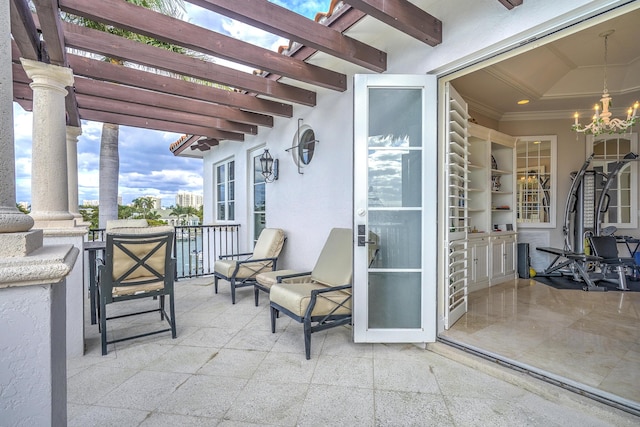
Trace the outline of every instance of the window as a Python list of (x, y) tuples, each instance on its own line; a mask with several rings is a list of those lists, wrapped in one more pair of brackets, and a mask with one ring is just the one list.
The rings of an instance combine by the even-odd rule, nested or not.
[(235, 221), (235, 172), (234, 161), (232, 160), (215, 165), (216, 205), (216, 221)]
[(260, 161), (261, 153), (257, 152), (261, 150), (257, 150), (251, 155), (253, 160), (252, 179), (251, 181), (253, 186), (252, 198), (253, 240), (255, 244), (261, 232), (265, 227), (266, 223), (266, 184), (265, 179), (261, 172), (262, 172)]
[(556, 156), (557, 136), (524, 136), (517, 139), (516, 146), (517, 182), (517, 221), (519, 227), (542, 227), (551, 228), (555, 227), (556, 207), (555, 197), (556, 189)]
[[(602, 227), (613, 226), (620, 228), (637, 228), (638, 219), (637, 215), (638, 203), (638, 170), (637, 161), (624, 162), (622, 167), (613, 179), (612, 184), (608, 192), (608, 209), (601, 215)], [(596, 200), (600, 199), (600, 193), (609, 174), (614, 171), (618, 161), (623, 159), (629, 152), (638, 153), (638, 142), (637, 133), (630, 134), (587, 136), (587, 155), (594, 154), (591, 165), (601, 178), (597, 178), (597, 188)]]

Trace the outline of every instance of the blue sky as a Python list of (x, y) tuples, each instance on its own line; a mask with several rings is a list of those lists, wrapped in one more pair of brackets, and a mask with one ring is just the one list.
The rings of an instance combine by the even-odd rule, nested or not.
[[(161, 198), (163, 206), (175, 205), (175, 195), (179, 190), (203, 194), (202, 160), (189, 158), (176, 157), (169, 150), (169, 145), (179, 138), (181, 134), (120, 126), (119, 137), (119, 154), (120, 160), (119, 193), (123, 198), (123, 203), (127, 204), (137, 197), (150, 195)], [(79, 201), (88, 200), (98, 200), (98, 179), (100, 140), (102, 123), (82, 121), (82, 134), (78, 140), (78, 161)], [(288, 43), (281, 38), (200, 8), (189, 3), (185, 3), (186, 9), (185, 19), (192, 23), (275, 51), (279, 45)], [(31, 138), (32, 120), (31, 113), (24, 111), (18, 104), (14, 103), (14, 126), (16, 169), (16, 201), (31, 203)], [(311, 1), (301, 0), (272, 0), (277, 4), (311, 18), (319, 11), (328, 11), (330, 0)], [(216, 61), (222, 65), (231, 65), (223, 61)], [(245, 71), (252, 72), (246, 66)]]

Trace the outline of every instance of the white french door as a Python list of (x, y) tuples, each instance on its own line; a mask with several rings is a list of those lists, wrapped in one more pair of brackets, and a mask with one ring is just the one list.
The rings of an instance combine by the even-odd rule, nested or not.
[(437, 93), (435, 76), (419, 75), (356, 75), (354, 82), (354, 235), (354, 342), (427, 342), (435, 340), (436, 330), (437, 210)]

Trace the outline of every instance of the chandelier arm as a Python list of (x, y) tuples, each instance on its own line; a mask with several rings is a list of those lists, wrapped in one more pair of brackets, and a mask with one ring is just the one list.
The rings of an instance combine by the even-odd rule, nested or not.
[[(615, 118), (611, 118), (611, 113), (609, 109), (611, 98), (608, 92), (607, 84), (608, 50), (608, 37), (614, 33), (613, 29), (600, 34), (604, 39), (604, 83), (603, 94), (599, 104), (594, 107), (595, 113), (591, 122), (587, 125), (583, 125), (579, 123), (579, 114), (576, 112), (574, 116), (575, 121), (572, 130), (580, 133), (591, 134), (595, 136), (605, 133), (612, 134), (619, 133), (623, 133), (638, 122), (638, 116), (636, 115), (638, 107), (638, 101), (628, 111), (626, 120)], [(602, 105), (602, 113), (599, 112), (600, 102)]]

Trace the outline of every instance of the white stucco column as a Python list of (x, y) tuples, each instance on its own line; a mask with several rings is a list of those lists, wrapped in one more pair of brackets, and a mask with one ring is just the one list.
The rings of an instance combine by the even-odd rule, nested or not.
[(15, 181), (15, 158), (13, 122), (13, 90), (11, 56), (11, 45), (9, 11), (9, 0), (0, 0), (0, 235), (4, 233), (25, 232), (31, 229), (34, 223), (32, 218), (22, 213), (16, 208)]
[[(87, 227), (77, 227), (72, 213), (69, 212), (67, 153), (67, 137), (65, 107), (66, 87), (73, 84), (73, 75), (71, 69), (21, 58), (22, 65), (32, 82), (33, 96), (32, 174), (32, 183), (31, 216), (35, 222), (34, 227), (44, 230), (44, 245), (62, 245), (71, 244), (81, 251)], [(84, 354), (84, 262), (77, 262), (66, 278), (66, 341), (67, 357), (75, 357)]]
[(32, 147), (32, 186), (31, 215), (35, 222), (35, 226), (39, 228), (59, 227), (64, 225), (55, 222), (59, 221), (69, 221), (69, 226), (74, 226), (73, 216), (69, 211), (68, 191), (65, 98), (67, 91), (65, 87), (73, 84), (72, 69), (21, 58), (22, 65), (32, 82), (30, 86), (33, 91), (33, 124)]
[(67, 167), (68, 171), (67, 175), (68, 179), (68, 191), (69, 211), (76, 219), (81, 221), (82, 216), (79, 212), (78, 187), (78, 172), (77, 149), (78, 138), (82, 133), (81, 127), (67, 126), (66, 127), (67, 159)]
[[(21, 425), (38, 426), (65, 426), (67, 422), (66, 313), (65, 277), (71, 271), (80, 250), (70, 245), (43, 246), (25, 256), (0, 257), (0, 346), (0, 424), (15, 426)], [(43, 233), (38, 229), (41, 243)]]

